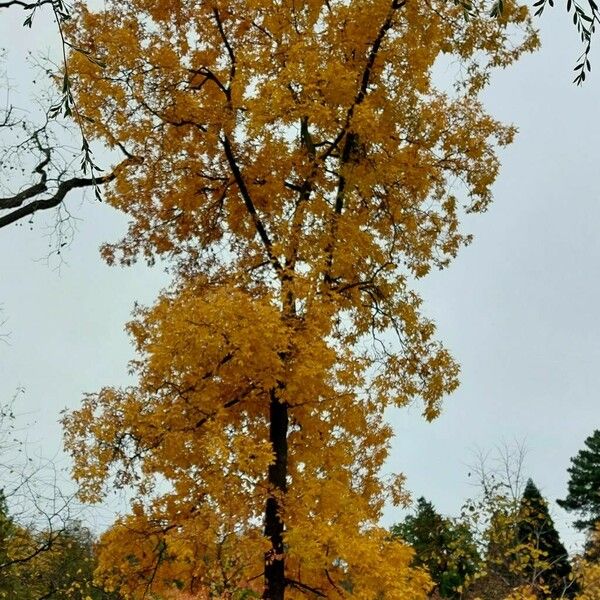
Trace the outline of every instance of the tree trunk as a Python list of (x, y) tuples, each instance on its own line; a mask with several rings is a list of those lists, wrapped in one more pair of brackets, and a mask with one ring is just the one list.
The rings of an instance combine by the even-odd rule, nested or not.
[(265, 536), (271, 541), (271, 548), (265, 555), (265, 586), (263, 594), (263, 600), (283, 600), (286, 586), (285, 577), (285, 564), (283, 538), (284, 525), (279, 514), (279, 502), (277, 496), (285, 493), (287, 486), (287, 461), (288, 445), (287, 441), (288, 423), (288, 405), (279, 401), (276, 393), (273, 389), (270, 400), (270, 441), (272, 445), (274, 454), (274, 461), (268, 468), (268, 482), (272, 493), (266, 501), (265, 514)]

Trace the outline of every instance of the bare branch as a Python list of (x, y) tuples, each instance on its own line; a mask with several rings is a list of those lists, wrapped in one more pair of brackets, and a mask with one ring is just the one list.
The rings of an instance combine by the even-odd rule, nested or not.
[[(117, 172), (113, 172), (103, 177), (87, 178), (74, 177), (61, 182), (52, 195), (46, 198), (42, 198), (21, 206), (6, 215), (0, 217), (0, 229), (31, 215), (40, 210), (45, 210), (57, 207), (64, 201), (69, 192), (75, 189), (79, 189), (107, 183), (115, 179)], [(39, 195), (48, 190), (46, 183), (38, 183), (12, 197), (0, 199), (0, 208), (8, 208), (21, 204), (26, 200)]]
[(33, 10), (43, 5), (51, 5), (53, 0), (38, 0), (35, 2), (25, 2), (21, 0), (8, 0), (0, 2), (0, 9), (5, 8), (9, 8), (13, 6), (17, 6), (22, 8), (25, 10)]
[[(108, 183), (113, 180), (122, 169), (131, 164), (138, 164), (143, 160), (131, 155), (125, 148), (121, 148), (127, 157), (114, 168), (112, 172), (103, 176), (97, 176), (92, 173), (91, 177), (79, 177), (75, 176), (61, 181), (60, 178), (65, 175), (64, 171), (57, 176), (58, 183), (51, 186), (47, 170), (51, 164), (53, 148), (47, 143), (43, 145), (40, 136), (46, 135), (45, 126), (34, 131), (30, 138), (30, 140), (41, 155), (41, 159), (32, 172), (39, 174), (39, 181), (12, 195), (0, 198), (0, 210), (11, 210), (9, 212), (0, 216), (0, 229), (32, 215), (37, 211), (46, 210), (60, 206), (72, 190), (92, 187), (97, 190), (98, 186)], [(44, 196), (48, 191), (50, 195)]]

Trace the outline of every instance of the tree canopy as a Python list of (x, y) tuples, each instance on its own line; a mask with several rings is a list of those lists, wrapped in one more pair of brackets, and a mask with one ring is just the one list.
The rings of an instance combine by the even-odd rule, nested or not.
[[(101, 199), (101, 186), (116, 177), (114, 169), (104, 174), (96, 164), (85, 131), (85, 116), (78, 109), (72, 89), (72, 79), (66, 63), (55, 74), (60, 83), (60, 92), (54, 102), (46, 108), (49, 121), (60, 115), (66, 116), (81, 136), (81, 160), (80, 169), (72, 170), (55, 161), (60, 154), (62, 144), (47, 136), (49, 122), (36, 124), (13, 118), (11, 105), (8, 110), (0, 110), (0, 129), (10, 129), (12, 139), (14, 130), (13, 125), (24, 126), (28, 134), (0, 158), (1, 163), (18, 148), (19, 155), (25, 156), (31, 164), (31, 172), (28, 181), (15, 187), (7, 185), (0, 200), (0, 229), (31, 218), (36, 212), (52, 209), (61, 209), (66, 199), (73, 191), (93, 187), (97, 199)], [(53, 17), (57, 30), (57, 44), (66, 60), (66, 51), (82, 52), (90, 61), (104, 65), (93, 52), (65, 40), (66, 22), (71, 19), (71, 3), (64, 0), (5, 0), (0, 3), (0, 15), (3, 9), (16, 8), (25, 11), (24, 27), (31, 29), (39, 13), (45, 10)], [(565, 7), (581, 40), (583, 51), (577, 60), (574, 83), (581, 85), (591, 70), (590, 55), (592, 42), (600, 14), (595, 0), (588, 0), (587, 4), (567, 0)], [(511, 20), (511, 16), (505, 17), (505, 10), (512, 10), (504, 0), (494, 0), (489, 7), (485, 2), (472, 2), (468, 0), (452, 0), (462, 11), (465, 18), (480, 18), (487, 15), (502, 20)], [(532, 4), (536, 16), (541, 16), (548, 6), (554, 6), (553, 0), (537, 0)], [(120, 145), (123, 160), (120, 166), (128, 164), (132, 157)]]
[[(83, 51), (72, 54), (69, 67), (87, 135), (127, 154), (131, 161), (106, 188), (106, 200), (131, 217), (127, 237), (103, 250), (108, 261), (167, 260), (176, 278), (154, 307), (139, 310), (129, 328), (140, 356), (131, 366), (139, 381), (130, 388), (106, 388), (85, 398), (82, 408), (65, 417), (66, 443), (75, 460), (74, 473), (87, 499), (99, 499), (108, 483), (135, 488), (137, 499), (132, 508), (103, 538), (100, 577), (138, 597), (150, 590), (218, 588), (222, 593), (249, 589), (262, 577), (264, 598), (319, 596), (421, 598), (430, 585), (427, 575), (411, 565), (412, 551), (377, 525), (385, 501), (403, 502), (402, 477), (380, 477), (392, 433), (384, 418), (385, 409), (421, 398), (426, 419), (439, 415), (441, 398), (457, 387), (458, 366), (434, 335), (434, 324), (420, 313), (421, 300), (410, 283), (433, 268), (445, 268), (470, 237), (459, 228), (462, 214), (486, 210), (499, 165), (496, 149), (511, 142), (515, 130), (488, 116), (478, 97), (494, 68), (507, 66), (538, 44), (525, 7), (510, 3), (500, 19), (489, 19), (482, 10), (465, 20), (462, 7), (450, 2), (414, 3), (397, 0), (213, 1), (108, 1), (98, 13), (78, 2), (69, 31), (70, 43)], [(432, 69), (439, 60), (458, 61), (459, 73), (454, 91), (437, 88)]]

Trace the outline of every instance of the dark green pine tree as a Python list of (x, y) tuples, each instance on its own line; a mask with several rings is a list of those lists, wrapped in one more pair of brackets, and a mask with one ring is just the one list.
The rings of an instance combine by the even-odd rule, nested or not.
[(596, 431), (584, 441), (585, 448), (579, 451), (577, 455), (571, 459), (571, 466), (568, 470), (570, 477), (567, 497), (563, 500), (557, 500), (558, 504), (567, 511), (577, 513), (582, 517), (573, 523), (577, 529), (590, 532), (600, 520), (600, 429)]
[(394, 537), (399, 537), (412, 546), (415, 551), (415, 564), (426, 567), (441, 596), (445, 598), (461, 598), (460, 590), (468, 578), (476, 572), (479, 558), (470, 530), (464, 525), (444, 517), (437, 512), (432, 504), (422, 497), (417, 500), (416, 514), (407, 516), (404, 521), (393, 526), (391, 532)]
[(529, 479), (526, 485), (520, 502), (517, 525), (517, 536), (518, 542), (528, 548), (535, 549), (535, 554), (531, 562), (526, 563), (525, 574), (530, 578), (536, 577), (549, 588), (553, 597), (561, 597), (568, 596), (569, 589), (573, 587), (570, 580), (571, 567), (566, 549), (560, 540), (559, 534), (549, 513), (548, 504), (533, 481)]

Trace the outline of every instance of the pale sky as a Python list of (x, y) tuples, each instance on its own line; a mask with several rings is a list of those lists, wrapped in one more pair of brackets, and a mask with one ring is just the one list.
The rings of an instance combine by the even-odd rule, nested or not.
[[(439, 335), (462, 365), (461, 388), (445, 401), (443, 414), (432, 424), (423, 421), (418, 406), (390, 414), (396, 434), (389, 469), (407, 474), (407, 485), (416, 497), (423, 494), (447, 515), (457, 514), (462, 502), (474, 492), (466, 473), (477, 448), (485, 451), (505, 442), (524, 441), (529, 451), (525, 469), (549, 499), (565, 544), (572, 547), (579, 539), (569, 525), (573, 518), (560, 510), (553, 500), (565, 496), (569, 459), (582, 447), (584, 439), (600, 426), (600, 320), (597, 315), (600, 304), (600, 209), (599, 146), (600, 53), (592, 54), (592, 78), (581, 89), (572, 85), (573, 69), (580, 46), (562, 6), (546, 13), (540, 22), (544, 49), (496, 76), (484, 99), (494, 115), (519, 126), (517, 141), (502, 154), (503, 167), (495, 188), (495, 202), (486, 214), (468, 217), (464, 228), (476, 235), (474, 241), (445, 272), (434, 273), (418, 284), (425, 300), (425, 312), (437, 322)], [(0, 345), (0, 402), (8, 401), (19, 387), (24, 387), (16, 408), (22, 423), (28, 423), (27, 438), (44, 453), (67, 465), (67, 459), (60, 454), (61, 430), (57, 422), (61, 409), (77, 407), (83, 393), (127, 381), (127, 361), (134, 355), (123, 329), (135, 301), (150, 303), (167, 280), (159, 269), (106, 267), (97, 255), (100, 243), (116, 239), (124, 228), (124, 218), (106, 205), (72, 195), (67, 202), (79, 228), (70, 246), (63, 249), (60, 270), (56, 259), (47, 260), (49, 215), (38, 215), (31, 230), (26, 226), (0, 230), (0, 297), (8, 340)], [(28, 47), (48, 48), (55, 41), (50, 22), (41, 18), (30, 32), (21, 28), (23, 12), (0, 13), (0, 44), (9, 50), (8, 70), (21, 106), (26, 105), (32, 77), (23, 60)], [(388, 510), (385, 525), (401, 519), (400, 511)]]

